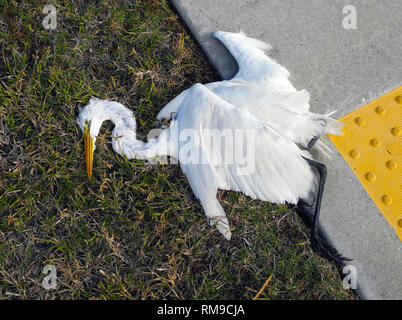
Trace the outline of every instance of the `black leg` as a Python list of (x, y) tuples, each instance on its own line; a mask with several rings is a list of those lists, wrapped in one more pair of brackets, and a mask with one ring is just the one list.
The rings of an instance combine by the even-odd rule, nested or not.
[(315, 145), (318, 140), (319, 140), (320, 136), (315, 136), (308, 144), (306, 149), (310, 151), (311, 151), (312, 147)]
[[(320, 178), (319, 183), (316, 202), (316, 206), (314, 212), (312, 221), (311, 234), (311, 241), (313, 250), (322, 256), (327, 258), (333, 260), (338, 263), (341, 263), (345, 261), (350, 261), (351, 259), (344, 257), (338, 253), (336, 249), (329, 245), (322, 235), (319, 231), (319, 219), (322, 197), (327, 174), (326, 166), (321, 163), (311, 159), (303, 157), (309, 164), (311, 166), (317, 169)], [(300, 209), (307, 211), (308, 217), (312, 213), (313, 207), (302, 201), (301, 203), (303, 207)]]
[(296, 207), (296, 210), (299, 215), (308, 228), (311, 228), (312, 224), (312, 219), (314, 215), (314, 206), (310, 204), (306, 201), (302, 199), (299, 199), (299, 201)]

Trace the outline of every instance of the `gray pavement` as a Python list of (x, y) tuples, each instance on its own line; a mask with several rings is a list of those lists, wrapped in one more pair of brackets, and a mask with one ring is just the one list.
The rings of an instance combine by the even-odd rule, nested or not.
[[(228, 79), (236, 73), (237, 64), (226, 49), (210, 33), (219, 30), (237, 32), (241, 29), (249, 36), (263, 40), (271, 44), (273, 49), (269, 54), (292, 73), (291, 80), (297, 89), (305, 88), (310, 91), (312, 111), (323, 113), (337, 108), (337, 118), (342, 116), (401, 85), (402, 71), (402, 0), (347, 0), (172, 0), (174, 5), (223, 78)], [(327, 143), (335, 152), (328, 164), (328, 178), (323, 200), (321, 226), (334, 246), (343, 254), (354, 259), (350, 264), (357, 268), (357, 291), (363, 299), (402, 299), (402, 243), (331, 142), (325, 137)], [(342, 9), (352, 3), (357, 9), (357, 29), (345, 29), (342, 23), (345, 16)]]

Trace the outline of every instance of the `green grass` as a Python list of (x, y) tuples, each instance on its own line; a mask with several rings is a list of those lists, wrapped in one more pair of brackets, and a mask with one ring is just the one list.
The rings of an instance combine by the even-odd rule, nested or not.
[[(87, 180), (81, 132), (74, 122), (80, 106), (86, 104), (91, 96), (118, 101), (131, 108), (136, 116), (141, 139), (155, 124), (154, 119), (161, 107), (182, 91), (198, 81), (204, 83), (220, 79), (167, 1), (57, 1), (57, 30), (49, 31), (42, 28), (42, 8), (48, 1), (0, 1), (0, 173), (0, 299), (252, 299), (271, 273), (272, 279), (260, 299), (352, 299), (354, 295), (342, 289), (342, 282), (337, 268), (311, 251), (308, 232), (295, 212), (287, 207), (253, 200), (235, 192), (219, 192), (219, 198), (234, 227), (232, 242), (228, 242), (215, 230), (207, 225), (201, 206), (194, 197), (185, 177), (177, 165), (150, 165), (138, 160), (128, 161), (114, 153), (109, 142), (112, 123), (104, 126), (97, 141), (92, 182)], [(46, 290), (42, 287), (42, 269), (47, 264), (56, 265), (58, 275), (58, 289)]]

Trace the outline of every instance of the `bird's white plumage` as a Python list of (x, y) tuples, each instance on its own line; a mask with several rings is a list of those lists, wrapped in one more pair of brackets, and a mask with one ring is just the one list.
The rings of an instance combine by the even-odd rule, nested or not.
[[(309, 112), (310, 107), (309, 103), (310, 95), (308, 91), (304, 89), (297, 91), (289, 80), (290, 72), (265, 54), (263, 50), (269, 50), (271, 46), (259, 40), (250, 38), (241, 33), (233, 33), (218, 31), (213, 34), (224, 44), (235, 58), (239, 66), (239, 72), (230, 80), (205, 84), (209, 89), (225, 100), (250, 113), (260, 120), (268, 124), (287, 138), (305, 148), (314, 137), (324, 134), (332, 134), (339, 135), (344, 124), (325, 115)], [(180, 104), (174, 99), (161, 110), (156, 118), (160, 119), (169, 116), (171, 112), (176, 112)], [(326, 155), (320, 143), (314, 147)], [(181, 94), (177, 98), (182, 99)]]
[[(188, 90), (182, 106), (178, 111), (177, 119), (179, 132), (188, 128), (200, 128), (200, 138), (199, 147), (208, 159), (217, 158), (222, 159), (217, 166), (208, 161), (211, 168), (207, 170), (214, 175), (201, 178), (201, 174), (196, 174), (197, 179), (193, 179), (193, 173), (202, 169), (202, 165), (192, 164), (181, 165), (189, 180), (191, 185), (197, 189), (196, 195), (199, 195), (208, 188), (196, 186), (198, 184), (207, 184), (201, 180), (214, 181), (215, 189), (228, 189), (242, 192), (253, 198), (280, 203), (292, 203), (296, 204), (299, 198), (307, 198), (309, 192), (314, 183), (314, 174), (302, 156), (311, 157), (308, 152), (297, 147), (297, 145), (277, 133), (274, 129), (260, 121), (252, 115), (236, 107), (224, 100), (201, 84), (196, 84)], [(256, 169), (246, 175), (238, 174), (240, 163), (225, 161), (223, 152), (216, 148), (210, 148), (206, 141), (209, 136), (205, 134), (206, 129), (217, 129), (221, 131), (229, 129), (233, 132), (237, 130), (243, 131), (252, 130), (255, 138), (252, 142), (255, 155), (254, 164)], [(179, 149), (185, 142), (179, 141)], [(193, 101), (197, 101), (197, 105), (192, 105)], [(179, 155), (179, 162), (183, 162)], [(191, 107), (191, 112), (186, 110)]]
[[(91, 135), (96, 136), (103, 121), (111, 120), (115, 123), (113, 147), (116, 152), (129, 158), (147, 159), (156, 156), (169, 155), (178, 158), (182, 169), (185, 174), (195, 195), (200, 201), (211, 225), (214, 223), (227, 240), (231, 237), (228, 219), (216, 198), (217, 189), (224, 189), (242, 192), (253, 198), (279, 203), (296, 203), (300, 198), (305, 199), (316, 189), (316, 178), (312, 170), (303, 157), (311, 157), (309, 152), (300, 148), (306, 147), (310, 140), (325, 133), (340, 134), (343, 124), (324, 115), (309, 112), (309, 92), (305, 90), (297, 91), (290, 82), (288, 70), (267, 56), (263, 52), (271, 47), (260, 40), (248, 38), (243, 34), (218, 31), (213, 35), (225, 44), (239, 64), (239, 71), (233, 79), (204, 85), (196, 84), (183, 92), (170, 102), (159, 112), (157, 119), (169, 118), (173, 112), (177, 117), (171, 121), (170, 128), (166, 129), (156, 138), (145, 143), (136, 139), (136, 127), (134, 118), (130, 110), (118, 103), (94, 99), (81, 111), (77, 123), (83, 128), (84, 121), (91, 121)], [(253, 170), (245, 174), (239, 174), (240, 163), (225, 161), (226, 153), (219, 145), (211, 142), (210, 131), (254, 131), (253, 148)], [(202, 156), (203, 162), (189, 162), (186, 153), (180, 152), (187, 148)], [(198, 138), (189, 141), (181, 139), (186, 130), (191, 130)], [(245, 140), (233, 139), (232, 147), (243, 146)], [(216, 140), (216, 136), (212, 136), (212, 141)]]
[[(179, 132), (188, 128), (216, 129), (223, 130), (229, 128), (233, 130), (239, 129), (244, 130), (255, 130), (254, 151), (254, 164), (255, 168), (251, 173), (243, 175), (238, 173), (239, 163), (233, 163), (223, 164), (225, 159), (217, 167), (210, 163), (204, 164), (184, 164), (179, 155), (182, 170), (186, 174), (192, 190), (203, 206), (208, 218), (221, 217), (226, 221), (222, 208), (216, 198), (217, 189), (232, 190), (242, 192), (252, 198), (279, 203), (291, 203), (296, 204), (300, 198), (306, 199), (316, 184), (315, 175), (302, 156), (310, 157), (309, 152), (299, 149), (297, 145), (277, 133), (274, 129), (260, 121), (252, 115), (228, 103), (201, 84), (196, 84), (187, 91), (182, 105), (179, 109), (177, 119)], [(215, 148), (211, 150), (207, 144), (202, 142), (207, 140), (208, 136), (203, 136), (201, 129), (201, 137), (198, 149), (209, 159), (222, 156), (221, 150)], [(227, 238), (230, 234), (226, 224), (220, 225), (222, 219), (217, 219), (220, 230)], [(194, 106), (194, 101), (198, 102)]]

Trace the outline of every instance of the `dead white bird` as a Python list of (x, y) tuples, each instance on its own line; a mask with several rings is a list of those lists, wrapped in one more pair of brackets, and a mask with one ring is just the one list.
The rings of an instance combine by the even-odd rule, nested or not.
[[(290, 75), (288, 70), (267, 56), (263, 51), (270, 49), (269, 45), (261, 41), (247, 37), (242, 33), (231, 33), (219, 31), (213, 34), (228, 48), (239, 64), (239, 72), (230, 80), (205, 84), (196, 84), (184, 91), (164, 107), (157, 116), (157, 120), (170, 119), (170, 125), (162, 131), (158, 137), (145, 143), (136, 139), (136, 121), (131, 111), (120, 103), (92, 98), (87, 106), (81, 108), (77, 122), (84, 134), (87, 174), (91, 179), (93, 155), (96, 137), (103, 122), (110, 119), (114, 124), (112, 147), (116, 152), (128, 158), (148, 159), (160, 156), (169, 156), (177, 158), (195, 195), (200, 201), (210, 225), (214, 225), (227, 240), (231, 239), (230, 225), (225, 213), (216, 197), (217, 189), (240, 191), (252, 198), (277, 203), (299, 204), (300, 209), (314, 215), (311, 240), (314, 249), (322, 255), (339, 261), (345, 259), (322, 239), (318, 229), (321, 199), (326, 176), (326, 166), (314, 160), (309, 152), (321, 135), (329, 133), (339, 135), (343, 124), (324, 115), (309, 112), (309, 93), (305, 90), (297, 91), (288, 79)], [(318, 179), (313, 168), (320, 174)], [(312, 202), (316, 198), (315, 209)]]

